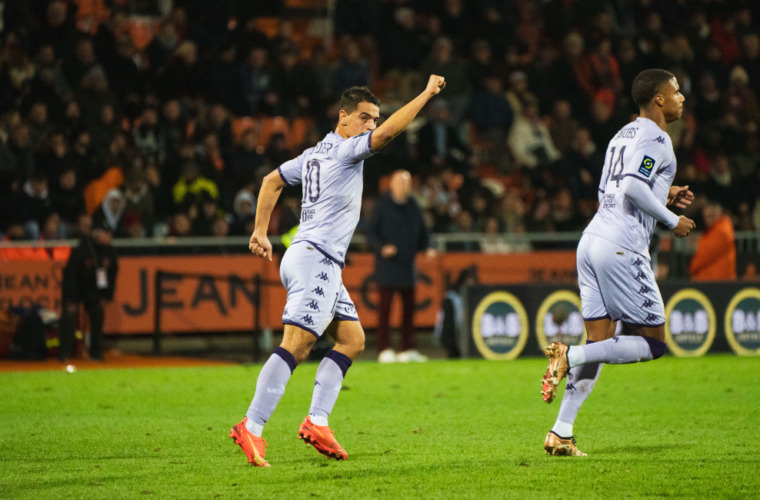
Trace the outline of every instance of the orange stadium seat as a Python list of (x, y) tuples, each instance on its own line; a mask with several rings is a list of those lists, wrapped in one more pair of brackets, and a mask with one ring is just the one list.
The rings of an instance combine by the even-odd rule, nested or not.
[(244, 116), (240, 117), (237, 117), (232, 120), (231, 124), (233, 139), (234, 144), (239, 144), (241, 140), (243, 133), (248, 130), (257, 128), (258, 122), (253, 118), (249, 116)]
[(258, 142), (264, 146), (268, 145), (270, 138), (276, 133), (283, 133), (290, 146), (290, 126), (287, 120), (281, 116), (277, 116), (275, 117), (267, 117), (261, 118), (260, 123)]
[(306, 117), (296, 117), (291, 121), (290, 128), (289, 146), (292, 148), (299, 146), (304, 142), (308, 130), (314, 123), (314, 119)]

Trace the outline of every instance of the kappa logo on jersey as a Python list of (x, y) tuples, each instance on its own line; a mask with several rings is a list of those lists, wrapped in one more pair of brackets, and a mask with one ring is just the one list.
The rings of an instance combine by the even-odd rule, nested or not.
[(302, 321), (306, 324), (310, 325), (314, 325), (314, 322), (311, 316), (307, 314), (302, 317)]
[(649, 292), (651, 290), (646, 285), (642, 285), (638, 293), (640, 294), (644, 294)]
[(334, 265), (333, 261), (326, 257), (320, 261), (320, 264), (323, 264), (332, 267), (333, 263)]
[(639, 168), (638, 172), (642, 174), (648, 179), (651, 175), (655, 165), (655, 160), (649, 156), (645, 155)]
[(646, 322), (652, 322), (658, 319), (656, 315), (652, 314), (648, 314), (646, 318), (645, 319)]
[(664, 137), (660, 136), (655, 139), (653, 139), (653, 142), (657, 142), (664, 145), (665, 141)]
[(311, 292), (316, 294), (316, 295), (324, 297), (326, 295), (321, 287), (315, 287)]
[(311, 300), (308, 304), (307, 302), (307, 307), (311, 308), (311, 309), (319, 311), (319, 307), (317, 302), (315, 300)]
[(642, 303), (642, 308), (648, 308), (653, 306), (654, 304), (655, 303), (651, 300), (647, 300), (649, 299), (645, 300), (643, 304)]
[(636, 280), (640, 280), (641, 279), (646, 278), (646, 274), (643, 272), (639, 272), (635, 278)]
[(642, 261), (640, 258), (637, 258), (635, 262), (632, 264), (635, 266), (641, 266), (643, 262)]
[(320, 279), (323, 281), (329, 282), (329, 278), (327, 274), (325, 272), (321, 272), (321, 273), (315, 276), (315, 277)]

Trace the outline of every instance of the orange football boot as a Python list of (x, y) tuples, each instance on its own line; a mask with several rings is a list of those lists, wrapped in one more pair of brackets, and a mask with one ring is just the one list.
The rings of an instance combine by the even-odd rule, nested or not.
[(267, 444), (263, 438), (255, 436), (248, 431), (245, 425), (248, 419), (245, 417), (241, 422), (233, 426), (230, 430), (230, 437), (241, 447), (248, 459), (248, 462), (258, 467), (269, 467), (268, 461), (264, 460)]
[(314, 424), (308, 415), (299, 428), (299, 436), (304, 442), (312, 445), (319, 453), (331, 458), (338, 460), (344, 460), (348, 458), (348, 454), (335, 439), (333, 431), (327, 426), (319, 426)]

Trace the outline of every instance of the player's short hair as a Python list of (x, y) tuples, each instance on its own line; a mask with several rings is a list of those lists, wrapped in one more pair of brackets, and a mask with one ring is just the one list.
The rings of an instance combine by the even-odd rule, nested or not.
[(379, 105), (380, 101), (370, 90), (367, 86), (354, 86), (347, 89), (342, 93), (340, 101), (340, 109), (345, 111), (350, 114), (352, 112), (357, 108), (359, 103), (364, 102), (368, 102), (375, 105)]
[(640, 107), (644, 107), (650, 103), (657, 93), (659, 93), (662, 85), (676, 76), (672, 73), (662, 69), (648, 69), (639, 73), (635, 78), (632, 84), (632, 96), (635, 103)]

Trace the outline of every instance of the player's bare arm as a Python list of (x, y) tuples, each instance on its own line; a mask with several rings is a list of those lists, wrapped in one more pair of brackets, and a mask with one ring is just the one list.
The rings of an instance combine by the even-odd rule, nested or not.
[(383, 148), (393, 140), (397, 136), (405, 130), (429, 100), (439, 93), (446, 86), (444, 77), (436, 75), (431, 75), (425, 90), (412, 100), (394, 113), (381, 125), (374, 130), (371, 139), (371, 146), (373, 150), (377, 151)]
[(265, 258), (272, 262), (272, 246), (267, 236), (267, 232), (272, 212), (282, 190), (285, 185), (278, 171), (274, 170), (267, 175), (263, 180), (258, 198), (254, 230), (249, 242), (249, 248), (254, 255)]
[(689, 190), (689, 185), (685, 186), (671, 186), (668, 194), (667, 205), (673, 205), (681, 209), (688, 207), (694, 201), (694, 193)]

